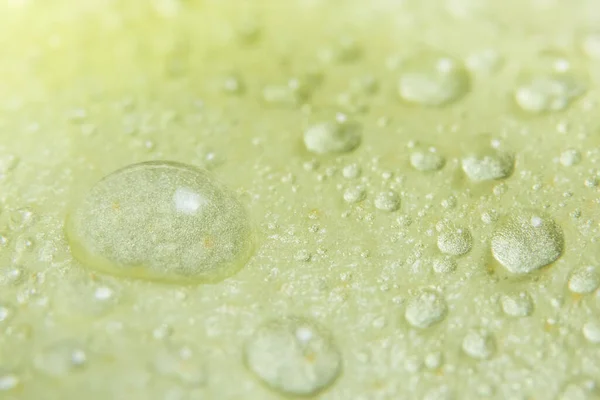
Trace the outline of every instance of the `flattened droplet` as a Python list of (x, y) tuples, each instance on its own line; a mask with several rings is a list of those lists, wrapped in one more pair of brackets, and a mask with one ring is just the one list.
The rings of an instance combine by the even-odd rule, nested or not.
[(398, 91), (400, 98), (406, 102), (422, 106), (435, 107), (443, 106), (458, 100), (468, 93), (470, 89), (470, 76), (463, 64), (459, 61), (450, 57), (440, 54), (429, 52), (425, 52), (407, 60), (401, 68), (401, 74), (398, 83)]
[(338, 121), (321, 123), (309, 127), (304, 133), (304, 142), (307, 150), (313, 153), (322, 155), (324, 154), (347, 153), (357, 148), (361, 141), (361, 130), (358, 124), (343, 119)]
[(486, 149), (482, 149), (478, 152), (467, 155), (461, 159), (461, 165), (463, 170), (469, 179), (474, 182), (478, 182), (503, 179), (507, 178), (512, 174), (514, 167), (514, 158), (511, 154), (490, 148)]
[(548, 216), (534, 210), (524, 210), (505, 217), (498, 225), (493, 234), (491, 242), (491, 248), (494, 258), (511, 273), (520, 274), (530, 273), (554, 262), (561, 256), (564, 246), (564, 239), (562, 230), (558, 224)]
[(405, 311), (405, 319), (414, 327), (423, 329), (440, 322), (444, 319), (447, 313), (447, 305), (442, 295), (436, 292), (430, 290), (426, 290), (421, 293), (410, 300)]
[(579, 294), (588, 294), (593, 292), (600, 287), (600, 272), (595, 266), (585, 266), (575, 269), (571, 274), (568, 283), (568, 287), (571, 292)]
[(71, 211), (66, 222), (66, 232), (74, 257), (86, 267), (111, 274), (135, 278), (172, 282), (210, 282), (222, 279), (236, 272), (245, 264), (252, 252), (252, 241), (251, 228), (244, 208), (229, 190), (215, 181), (209, 173), (193, 166), (170, 162), (149, 162), (129, 166), (113, 173), (96, 184)]
[(310, 396), (314, 395), (330, 386), (340, 374), (342, 365), (342, 358), (329, 333), (323, 328), (308, 319), (297, 317), (290, 317), (279, 320), (270, 321), (259, 327), (246, 344), (245, 349), (245, 361), (248, 368), (267, 385), (271, 388), (288, 395)]

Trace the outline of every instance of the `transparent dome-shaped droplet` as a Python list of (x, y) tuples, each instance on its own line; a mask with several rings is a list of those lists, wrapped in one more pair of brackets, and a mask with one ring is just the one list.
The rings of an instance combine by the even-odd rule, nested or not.
[(68, 375), (81, 369), (86, 365), (87, 357), (84, 348), (76, 342), (69, 340), (63, 340), (47, 346), (40, 351), (36, 353), (33, 359), (33, 364), (38, 371), (49, 376), (58, 377)]
[(600, 285), (600, 271), (595, 266), (584, 266), (576, 269), (571, 272), (568, 282), (568, 287), (571, 292), (579, 294), (586, 294), (594, 292)]
[(248, 260), (252, 250), (251, 228), (244, 208), (229, 190), (215, 181), (208, 172), (189, 165), (169, 162), (147, 162), (126, 167), (108, 176), (95, 185), (71, 211), (66, 221), (66, 231), (74, 257), (86, 267), (100, 271), (122, 276), (144, 279), (175, 282), (208, 282), (222, 279), (236, 272)]
[(508, 177), (512, 174), (514, 167), (514, 157), (509, 153), (504, 152), (491, 148), (477, 150), (467, 155), (461, 159), (461, 165), (464, 172), (471, 181), (476, 182), (504, 179)]
[(405, 311), (405, 317), (408, 323), (414, 327), (423, 329), (440, 322), (444, 319), (447, 313), (447, 305), (442, 295), (434, 291), (429, 290), (425, 290), (410, 300)]
[(587, 84), (582, 73), (574, 71), (569, 61), (561, 57), (545, 56), (534, 62), (531, 70), (524, 71), (519, 78), (513, 96), (516, 103), (521, 110), (531, 114), (538, 114), (561, 111), (567, 109), (572, 103), (586, 92)]
[(459, 256), (467, 253), (471, 250), (473, 242), (473, 238), (468, 228), (460, 226), (453, 226), (444, 228), (437, 238), (437, 245), (441, 252), (450, 255)]
[(246, 344), (245, 349), (245, 360), (247, 367), (271, 388), (288, 395), (310, 396), (316, 394), (331, 385), (341, 372), (342, 362), (341, 356), (331, 337), (324, 329), (313, 322), (304, 318), (289, 317), (279, 320), (270, 321), (259, 327)]
[(591, 320), (585, 323), (582, 328), (582, 332), (585, 338), (591, 343), (596, 344), (600, 344), (600, 318), (595, 320)]
[(321, 123), (309, 127), (304, 133), (304, 142), (308, 151), (317, 154), (325, 154), (346, 153), (351, 151), (358, 147), (361, 141), (361, 130), (359, 125), (344, 119), (338, 119), (337, 121)]
[(445, 162), (445, 158), (438, 152), (436, 148), (432, 147), (426, 149), (418, 149), (412, 152), (410, 156), (410, 163), (416, 170), (424, 172), (428, 172), (440, 170), (444, 166)]
[(500, 302), (503, 312), (508, 316), (517, 318), (521, 317), (525, 317), (531, 315), (534, 307), (532, 297), (526, 292), (517, 292), (501, 295)]
[(470, 89), (470, 76), (463, 64), (459, 61), (450, 57), (440, 54), (429, 52), (424, 52), (409, 59), (402, 65), (400, 77), (398, 83), (398, 93), (402, 100), (416, 105), (432, 107), (442, 106), (458, 100), (468, 93)]
[(491, 248), (494, 258), (510, 272), (518, 274), (523, 274), (532, 272), (556, 261), (562, 255), (564, 244), (564, 239), (562, 230), (558, 224), (548, 216), (534, 210), (516, 211), (502, 220), (496, 228), (492, 236)]
[(462, 348), (465, 353), (472, 358), (478, 360), (490, 359), (495, 352), (496, 346), (494, 337), (488, 332), (482, 329), (473, 329), (466, 334), (462, 342)]
[(400, 208), (401, 202), (400, 197), (398, 193), (392, 190), (388, 190), (380, 193), (376, 195), (374, 202), (376, 208), (383, 211), (392, 212), (396, 211)]

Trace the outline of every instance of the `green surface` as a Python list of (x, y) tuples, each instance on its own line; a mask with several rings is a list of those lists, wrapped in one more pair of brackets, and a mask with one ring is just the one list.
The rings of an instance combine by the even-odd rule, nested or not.
[[(424, 1), (261, 0), (51, 1), (3, 0), (0, 11), (0, 399), (278, 399), (285, 393), (312, 395), (325, 400), (450, 399), (576, 400), (600, 398), (600, 332), (599, 199), (600, 3), (594, 0)], [(251, 259), (236, 275), (210, 286), (169, 284), (104, 275), (74, 260), (64, 235), (64, 221), (73, 201), (91, 190), (96, 182), (121, 167), (148, 160), (169, 160), (207, 168), (237, 196), (249, 213), (257, 244)]]

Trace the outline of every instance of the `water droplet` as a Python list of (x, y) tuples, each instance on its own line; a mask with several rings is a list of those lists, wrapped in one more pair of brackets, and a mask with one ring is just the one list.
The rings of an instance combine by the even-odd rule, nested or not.
[(13, 306), (5, 303), (4, 304), (0, 304), (0, 326), (7, 323), (13, 316), (15, 311)]
[(305, 131), (304, 136), (304, 142), (307, 149), (312, 153), (319, 154), (348, 153), (358, 147), (361, 141), (361, 130), (358, 124), (345, 120), (338, 121), (334, 122), (320, 123), (312, 126)]
[(354, 179), (358, 178), (361, 174), (361, 169), (359, 165), (355, 163), (347, 165), (343, 168), (342, 173), (345, 179)]
[(416, 170), (424, 172), (428, 172), (440, 170), (445, 164), (445, 158), (438, 152), (436, 148), (430, 146), (430, 148), (421, 150), (417, 150), (411, 153), (410, 158), (410, 163)]
[(363, 201), (366, 197), (366, 190), (361, 186), (356, 186), (346, 189), (343, 195), (344, 201), (345, 201), (350, 204), (358, 203), (359, 202)]
[(304, 318), (289, 317), (281, 320), (270, 321), (259, 327), (247, 343), (245, 347), (245, 361), (248, 368), (264, 382), (273, 389), (289, 395), (311, 396), (329, 387), (341, 373), (342, 359), (339, 351), (326, 331), (315, 323)]
[(503, 63), (502, 56), (496, 51), (492, 49), (486, 49), (481, 51), (473, 53), (468, 56), (466, 60), (466, 65), (470, 70), (474, 72), (486, 74), (490, 74), (496, 71), (500, 68)]
[(73, 256), (85, 266), (100, 271), (121, 276), (162, 281), (201, 282), (220, 280), (236, 272), (248, 259), (252, 250), (251, 230), (247, 216), (242, 206), (229, 190), (212, 179), (208, 172), (188, 165), (169, 162), (149, 162), (129, 166), (113, 173), (96, 184), (69, 215), (65, 226)]
[(34, 213), (30, 209), (26, 208), (21, 208), (23, 209), (18, 209), (10, 212), (9, 219), (9, 228), (14, 231), (15, 230), (21, 230), (29, 226), (33, 221), (34, 217)]
[(464, 66), (457, 60), (443, 55), (432, 53), (423, 53), (409, 59), (402, 65), (400, 78), (398, 84), (398, 91), (401, 98), (408, 103), (432, 107), (442, 106), (458, 100), (468, 93), (470, 89), (470, 77)]
[(465, 353), (472, 358), (478, 360), (483, 360), (491, 358), (496, 349), (495, 340), (493, 336), (487, 331), (480, 329), (474, 329), (467, 333), (462, 342), (462, 348)]
[(571, 292), (581, 294), (588, 294), (594, 292), (600, 285), (600, 272), (595, 266), (585, 266), (575, 269), (571, 274), (568, 283), (568, 287)]
[(16, 266), (5, 268), (0, 269), (0, 285), (15, 285), (19, 283), (23, 280), (23, 268)]
[(580, 163), (582, 158), (581, 154), (578, 150), (574, 149), (566, 149), (560, 156), (560, 163), (565, 166), (572, 166)]
[(392, 190), (390, 190), (383, 192), (379, 193), (375, 198), (374, 203), (376, 208), (383, 211), (392, 212), (396, 211), (400, 208), (401, 202), (400, 195), (399, 197), (398, 193)]
[(440, 322), (444, 319), (447, 313), (447, 305), (442, 295), (432, 290), (424, 290), (408, 302), (405, 312), (405, 317), (408, 323), (414, 327), (423, 329)]
[(533, 301), (530, 295), (526, 292), (517, 292), (502, 295), (500, 301), (503, 312), (507, 315), (515, 318), (528, 316), (532, 314), (534, 306)]
[(533, 210), (523, 210), (506, 217), (499, 224), (492, 235), (491, 246), (492, 253), (495, 259), (509, 271), (516, 274), (524, 274), (532, 272), (556, 261), (562, 255), (564, 244), (563, 232), (559, 225), (546, 215)]
[(582, 332), (585, 338), (591, 343), (596, 344), (600, 344), (600, 320), (592, 320), (585, 323), (582, 328)]
[(427, 368), (432, 369), (436, 369), (441, 367), (443, 362), (443, 354), (440, 352), (435, 352), (433, 353), (429, 353), (425, 358), (424, 363)]
[(458, 226), (453, 226), (449, 227), (444, 227), (439, 235), (438, 234), (437, 245), (441, 252), (450, 255), (459, 256), (467, 253), (472, 249), (473, 239), (471, 233), (466, 227)]
[(87, 357), (83, 347), (72, 341), (68, 340), (63, 340), (46, 347), (39, 352), (34, 356), (33, 363), (36, 369), (47, 375), (55, 377), (65, 376), (83, 368), (87, 360)]
[(503, 179), (507, 178), (512, 174), (514, 167), (514, 158), (511, 154), (491, 148), (482, 148), (475, 152), (466, 156), (461, 159), (461, 165), (463, 170), (469, 179), (474, 182), (478, 182)]
[(442, 256), (434, 259), (433, 262), (433, 269), (436, 273), (441, 274), (445, 274), (450, 273), (455, 271), (457, 267), (457, 263), (455, 259), (451, 257), (447, 256)]
[(20, 378), (16, 374), (6, 371), (0, 370), (0, 392), (7, 392), (12, 390), (18, 387), (20, 383)]
[(520, 80), (514, 94), (515, 103), (525, 112), (536, 114), (561, 111), (569, 107), (571, 103), (585, 93), (587, 89), (584, 81), (568, 68), (558, 67), (555, 63), (550, 70), (544, 70), (524, 75)]

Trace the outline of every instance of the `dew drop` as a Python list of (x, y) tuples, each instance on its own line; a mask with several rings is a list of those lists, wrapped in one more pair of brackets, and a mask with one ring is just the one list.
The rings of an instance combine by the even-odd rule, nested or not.
[(7, 392), (12, 390), (18, 387), (21, 381), (19, 377), (15, 374), (7, 371), (0, 370), (0, 392)]
[(400, 195), (399, 197), (398, 193), (392, 190), (390, 190), (383, 192), (379, 193), (375, 198), (374, 203), (376, 208), (383, 211), (392, 212), (396, 211), (400, 208), (401, 202)]
[(344, 201), (350, 204), (354, 204), (363, 201), (366, 197), (366, 190), (361, 186), (356, 186), (346, 189), (343, 195)]
[(330, 335), (324, 329), (308, 319), (297, 317), (289, 317), (279, 320), (270, 321), (259, 327), (246, 344), (245, 349), (245, 362), (248, 368), (267, 385), (273, 389), (288, 395), (311, 396), (329, 387), (340, 374), (342, 365), (342, 358)]
[(566, 109), (578, 98), (586, 92), (587, 88), (583, 79), (571, 69), (569, 62), (564, 59), (552, 57), (550, 61), (546, 60), (542, 60), (540, 65), (536, 70), (525, 73), (521, 76), (514, 92), (514, 99), (517, 105), (524, 111), (528, 113), (535, 114), (547, 113), (561, 111)]
[(432, 265), (434, 272), (441, 274), (446, 274), (451, 273), (455, 271), (457, 267), (457, 263), (455, 259), (451, 257), (447, 256), (441, 256), (443, 257), (438, 257), (434, 259)]
[(464, 172), (471, 181), (478, 182), (503, 179), (507, 178), (512, 174), (514, 167), (514, 158), (511, 154), (491, 148), (485, 148), (461, 158), (461, 165)]
[(423, 329), (440, 322), (444, 319), (447, 313), (447, 306), (445, 300), (442, 295), (434, 291), (429, 290), (425, 290), (410, 300), (405, 311), (405, 317), (408, 323), (414, 327)]
[(561, 256), (564, 246), (564, 239), (562, 230), (558, 224), (548, 216), (533, 210), (522, 210), (506, 217), (498, 224), (492, 236), (491, 247), (493, 257), (511, 273), (520, 274), (530, 273), (554, 262)]
[(442, 106), (458, 100), (467, 94), (470, 89), (470, 77), (465, 67), (457, 60), (437, 53), (423, 53), (409, 59), (402, 65), (400, 78), (398, 82), (398, 94), (406, 102), (422, 106), (435, 107)]
[(349, 121), (345, 119), (338, 119), (337, 121), (321, 123), (312, 126), (307, 129), (304, 134), (304, 142), (308, 151), (315, 154), (324, 154), (347, 153), (357, 148), (361, 141), (361, 130), (358, 124)]
[(462, 350), (470, 357), (477, 360), (485, 360), (491, 358), (496, 349), (495, 339), (490, 333), (482, 329), (475, 329), (468, 332), (465, 336), (462, 342)]
[(471, 250), (473, 242), (473, 238), (468, 228), (460, 226), (444, 227), (442, 231), (438, 236), (437, 245), (441, 252), (449, 255), (458, 256), (466, 254)]
[(359, 165), (355, 163), (345, 166), (342, 170), (342, 175), (347, 179), (355, 179), (361, 176), (361, 169)]
[(591, 343), (596, 344), (600, 344), (600, 320), (592, 320), (585, 323), (582, 328), (582, 332), (585, 338)]
[(416, 170), (424, 172), (430, 172), (440, 170), (445, 164), (445, 158), (438, 152), (436, 148), (432, 147), (424, 150), (417, 150), (411, 153), (410, 158), (410, 163)]
[(86, 267), (115, 275), (143, 279), (176, 282), (208, 282), (220, 280), (234, 273), (242, 267), (252, 253), (251, 227), (243, 207), (229, 190), (215, 181), (206, 171), (188, 165), (169, 162), (147, 162), (126, 167), (108, 176), (95, 185), (67, 216), (66, 231), (74, 257)]
[(565, 166), (572, 166), (580, 163), (582, 158), (581, 154), (578, 150), (574, 149), (566, 149), (560, 156), (560, 163)]
[(579, 294), (588, 294), (593, 292), (600, 287), (600, 272), (595, 266), (583, 266), (585, 267), (580, 267), (571, 272), (568, 283), (568, 287), (571, 292)]
[(501, 306), (504, 313), (508, 316), (517, 318), (521, 317), (525, 317), (531, 315), (534, 307), (532, 297), (526, 292), (516, 292), (502, 295), (500, 301)]

